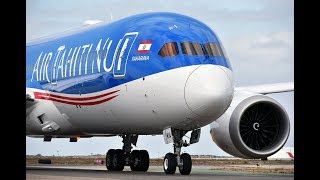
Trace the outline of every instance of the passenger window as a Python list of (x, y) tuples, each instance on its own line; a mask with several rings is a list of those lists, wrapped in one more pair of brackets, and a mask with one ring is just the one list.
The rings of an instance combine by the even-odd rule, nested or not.
[(178, 47), (176, 42), (170, 42), (165, 44), (164, 44), (158, 53), (161, 57), (174, 56), (176, 56), (179, 52)]
[(193, 55), (200, 56), (204, 55), (203, 49), (202, 48), (200, 44), (192, 42), (181, 42), (182, 53), (188, 55)]
[(209, 57), (210, 56), (222, 56), (222, 54), (219, 49), (217, 44), (215, 43), (205, 43), (204, 46), (206, 51)]

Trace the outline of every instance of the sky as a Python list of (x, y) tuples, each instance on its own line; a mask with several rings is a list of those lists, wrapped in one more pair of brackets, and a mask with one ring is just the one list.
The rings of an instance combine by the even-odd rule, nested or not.
[[(193, 1), (138, 0), (134, 1), (130, 0), (68, 0), (64, 1), (48, 0), (27, 0), (26, 5), (26, 42), (41, 37), (73, 29), (81, 28), (86, 20), (98, 20), (112, 22), (131, 15), (148, 12), (174, 12), (193, 17), (205, 23), (218, 34), (226, 50), (234, 72), (236, 86), (243, 86), (294, 81), (294, 0), (243, 0), (239, 1), (229, 0), (199, 0)], [(68, 139), (54, 139), (50, 142), (45, 142), (41, 139), (26, 137), (26, 155), (78, 155), (105, 154), (108, 149), (122, 149), (122, 139), (118, 137), (106, 137), (82, 138), (75, 143), (70, 143)], [(187, 152), (191, 154), (205, 154), (225, 156), (229, 155), (218, 147), (211, 139), (209, 125), (202, 128), (200, 142), (186, 148), (182, 148), (182, 152)], [(165, 144), (162, 135), (155, 136), (139, 136), (136, 149), (144, 149), (148, 150), (150, 157), (162, 157), (167, 153), (173, 151), (172, 144)], [(281, 103), (289, 115), (291, 126), (289, 138), (285, 146), (294, 147), (294, 92), (267, 95)]]

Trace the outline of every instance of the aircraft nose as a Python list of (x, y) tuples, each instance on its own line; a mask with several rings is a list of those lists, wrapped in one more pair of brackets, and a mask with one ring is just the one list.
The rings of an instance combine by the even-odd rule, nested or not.
[(227, 73), (228, 69), (224, 70), (220, 67), (215, 65), (202, 65), (194, 71), (191, 74), (186, 82), (185, 89), (185, 100), (187, 105), (192, 112), (200, 116), (204, 117), (217, 118), (224, 113), (229, 106), (232, 100), (234, 91), (233, 82), (231, 71), (229, 75)]

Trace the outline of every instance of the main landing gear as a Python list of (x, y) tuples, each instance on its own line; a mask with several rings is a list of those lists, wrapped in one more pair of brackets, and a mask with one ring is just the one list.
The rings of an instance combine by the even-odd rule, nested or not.
[[(163, 130), (164, 139), (166, 144), (173, 142), (174, 153), (167, 153), (164, 158), (163, 164), (163, 168), (166, 174), (174, 174), (176, 170), (176, 167), (178, 167), (181, 174), (186, 175), (190, 174), (192, 167), (192, 163), (190, 155), (187, 153), (181, 153), (181, 148), (189, 146), (190, 144), (197, 143), (200, 137), (201, 129), (196, 129), (192, 131), (189, 144), (182, 139), (188, 131), (168, 128), (168, 129)], [(123, 141), (123, 149), (111, 149), (107, 152), (106, 157), (106, 166), (109, 171), (122, 171), (124, 168), (124, 166), (130, 166), (131, 171), (147, 171), (149, 167), (149, 153), (145, 150), (135, 150), (131, 151), (132, 147), (131, 144), (136, 145), (137, 141), (138, 135), (122, 135)]]
[(149, 167), (149, 155), (147, 151), (145, 150), (134, 150), (131, 152), (132, 147), (131, 144), (136, 145), (137, 141), (138, 135), (122, 135), (123, 141), (122, 141), (124, 144), (122, 149), (111, 149), (107, 152), (106, 157), (106, 166), (109, 171), (122, 171), (124, 168), (124, 166), (130, 166), (131, 170), (134, 171), (147, 171)]
[(179, 170), (182, 175), (189, 175), (191, 171), (192, 167), (192, 161), (190, 155), (187, 153), (180, 154), (181, 152), (181, 148), (182, 146), (186, 147), (190, 145), (191, 144), (196, 143), (199, 141), (200, 135), (200, 129), (193, 130), (191, 134), (190, 143), (188, 143), (182, 139), (183, 137), (188, 131), (180, 130), (175, 130), (177, 129), (171, 130), (170, 128), (163, 131), (164, 136), (166, 144), (173, 142), (174, 152), (175, 153), (167, 153), (164, 158), (163, 164), (163, 168), (166, 174), (174, 174), (178, 165), (179, 169)]

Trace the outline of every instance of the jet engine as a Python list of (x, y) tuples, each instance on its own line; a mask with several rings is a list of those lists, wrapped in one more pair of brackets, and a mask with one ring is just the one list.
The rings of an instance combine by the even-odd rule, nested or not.
[(290, 130), (290, 122), (287, 114), (284, 108), (277, 101), (270, 97), (264, 95), (243, 91), (239, 91), (234, 93), (234, 98), (226, 112), (210, 125), (210, 133), (214, 142), (222, 149), (226, 152), (236, 157), (252, 159), (265, 159), (280, 150), (286, 142), (288, 138)]

